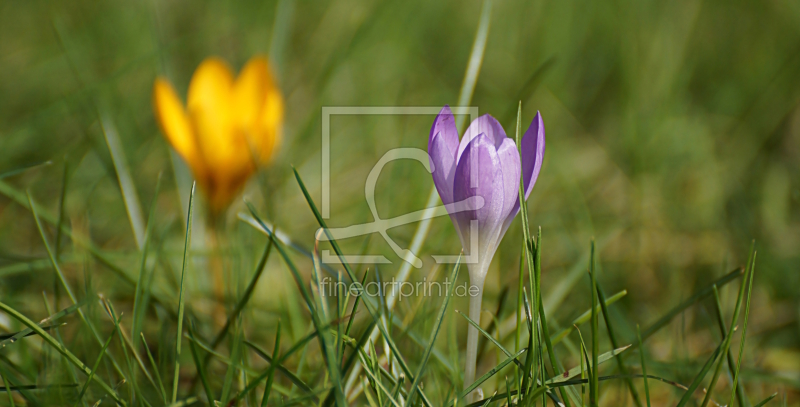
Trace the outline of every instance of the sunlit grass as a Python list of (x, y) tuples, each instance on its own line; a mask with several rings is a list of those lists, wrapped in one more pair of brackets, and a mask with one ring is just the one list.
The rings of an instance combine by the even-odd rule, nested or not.
[[(798, 60), (800, 8), (790, 2), (755, 4), (710, 0), (702, 3), (464, 2), (354, 2), (310, 3), (282, 0), (268, 3), (148, 2), (131, 4), (34, 2), (4, 6), (0, 19), (0, 195), (0, 405), (230, 405), (463, 405), (470, 390), (480, 387), (485, 398), (472, 405), (726, 405), (797, 404), (800, 381), (797, 322), (800, 246), (800, 126)], [(492, 111), (508, 130), (540, 109), (548, 122), (548, 151), (537, 188), (505, 239), (488, 274), (481, 324), (466, 317), (467, 299), (452, 295), (405, 299), (390, 291), (377, 297), (321, 296), (319, 282), (323, 276), (346, 282), (467, 278), (452, 265), (433, 265), (431, 253), (457, 253), (461, 246), (448, 220), (438, 218), (390, 230), (390, 236), (425, 260), (421, 271), (395, 258), (391, 248), (377, 236), (317, 243), (316, 229), (372, 221), (363, 198), (363, 183), (374, 162), (392, 147), (425, 147), (432, 117), (339, 117), (332, 120), (331, 219), (323, 219), (316, 207), (320, 201), (320, 107), (325, 106), (440, 106), (446, 104), (477, 105), (482, 113)], [(221, 221), (219, 248), (206, 244), (208, 203), (193, 194), (190, 172), (159, 135), (150, 100), (153, 79), (163, 74), (184, 94), (195, 66), (208, 55), (219, 55), (239, 67), (255, 54), (269, 55), (286, 100), (286, 138), (270, 170), (257, 174)], [(429, 175), (415, 163), (398, 162), (386, 167), (376, 189), (378, 212), (394, 216), (439, 204)], [(478, 383), (463, 383), (465, 333), (470, 324), (480, 329)], [(323, 249), (333, 254), (380, 253), (395, 261), (388, 265), (323, 264), (318, 257)], [(226, 270), (222, 288), (215, 285), (210, 268), (215, 260)]]

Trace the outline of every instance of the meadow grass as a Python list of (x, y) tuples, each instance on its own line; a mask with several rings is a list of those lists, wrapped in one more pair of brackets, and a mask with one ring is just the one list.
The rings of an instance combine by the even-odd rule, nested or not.
[[(0, 5), (0, 125), (0, 400), (2, 406), (368, 405), (372, 406), (639, 406), (796, 405), (800, 400), (800, 342), (797, 338), (800, 246), (800, 155), (799, 8), (793, 3), (672, 2), (391, 2), (339, 0), (323, 4), (281, 0), (274, 2), (34, 2)], [(455, 284), (437, 295), (406, 297), (393, 290), (364, 295), (368, 282), (467, 281), (461, 264), (434, 264), (430, 255), (462, 250), (449, 220), (437, 217), (390, 230), (391, 238), (425, 260), (421, 271), (405, 264), (379, 236), (323, 241), (318, 229), (373, 221), (363, 198), (363, 184), (372, 166), (389, 148), (425, 146), (433, 116), (339, 116), (331, 118), (331, 218), (321, 215), (320, 112), (322, 106), (474, 106), (497, 117), (519, 142), (523, 125), (541, 110), (547, 130), (548, 150), (538, 184), (507, 234), (488, 273), (481, 322), (464, 315), (468, 299), (455, 294)], [(269, 54), (287, 101), (284, 144), (272, 164), (257, 175), (223, 217), (213, 220), (184, 163), (159, 136), (150, 101), (153, 78), (160, 73), (184, 91), (196, 64), (209, 54), (223, 55), (236, 68), (256, 53)], [(429, 175), (416, 164), (396, 162), (386, 167), (376, 192), (378, 212), (386, 219), (440, 204)], [(464, 343), (469, 325), (480, 331), (478, 373), (475, 383), (463, 383)], [(351, 264), (346, 255), (384, 254), (393, 264)], [(224, 270), (223, 288), (219, 292), (211, 272)], [(325, 278), (342, 284), (330, 295)], [(456, 123), (463, 134), (468, 117), (460, 115)], [(476, 389), (482, 396), (470, 404), (467, 397)]]

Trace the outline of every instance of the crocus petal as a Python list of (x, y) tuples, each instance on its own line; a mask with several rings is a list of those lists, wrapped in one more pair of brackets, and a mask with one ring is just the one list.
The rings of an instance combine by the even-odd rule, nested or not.
[[(448, 105), (445, 105), (438, 114), (432, 126), (429, 137), (428, 151), (430, 153), (433, 146), (434, 138), (439, 135), (449, 151), (453, 153), (453, 159), (455, 162), (455, 152), (457, 151), (459, 144), (459, 138), (457, 129), (454, 121), (454, 117)], [(431, 155), (431, 164), (434, 165), (434, 161)]]
[[(469, 143), (457, 165), (455, 173), (453, 196), (455, 201), (461, 201), (474, 196), (482, 196), (484, 204), (481, 208), (458, 213), (454, 216), (457, 223), (463, 247), (469, 251), (470, 245), (470, 221), (478, 220), (478, 241), (481, 251), (478, 255), (478, 263), (490, 261), (496, 249), (498, 234), (504, 220), (503, 211), (503, 202), (504, 196), (502, 167), (493, 140), (481, 133)], [(485, 267), (478, 268), (485, 271)]]
[(535, 184), (539, 174), (542, 165), (545, 148), (545, 130), (541, 115), (538, 111), (537, 114), (521, 140), (523, 184), (525, 188), (525, 198), (527, 199)]
[(520, 167), (520, 156), (515, 143), (512, 139), (506, 138), (502, 143), (497, 153), (501, 164), (503, 177), (503, 194), (504, 198), (503, 205), (503, 213), (504, 221), (500, 236), (501, 239), (517, 212), (519, 207)]
[(253, 57), (241, 70), (233, 86), (233, 102), (236, 115), (235, 119), (238, 125), (249, 130), (254, 129), (259, 115), (266, 100), (266, 94), (272, 87), (272, 79), (269, 73), (267, 61), (264, 57)]
[(222, 172), (227, 173), (231, 171), (231, 166), (238, 167), (244, 162), (248, 164), (252, 163), (243, 134), (237, 134), (233, 116), (234, 111), (232, 94), (233, 82), (233, 77), (229, 68), (223, 61), (217, 58), (210, 58), (202, 62), (193, 75), (188, 91), (187, 109), (194, 125), (200, 149), (211, 172)]
[(258, 131), (253, 142), (258, 149), (260, 164), (266, 164), (270, 162), (275, 152), (280, 145), (283, 134), (284, 103), (282, 93), (276, 88), (272, 88), (267, 94), (265, 103), (259, 117), (258, 126)]
[(261, 164), (267, 163), (271, 159), (281, 137), (283, 118), (283, 97), (275, 86), (273, 77), (265, 57), (254, 57), (244, 67), (237, 78), (233, 86), (233, 94), (236, 124), (245, 132), (251, 152), (251, 158)]
[(233, 86), (234, 82), (232, 74), (225, 62), (217, 58), (209, 58), (202, 63), (195, 72), (190, 83), (187, 101), (188, 113), (193, 124), (199, 147), (208, 169), (209, 175), (207, 180), (198, 180), (207, 192), (212, 210), (217, 211), (225, 208), (230, 201), (241, 189), (256, 167), (245, 130), (238, 125), (235, 117), (236, 111), (234, 105)]
[(169, 142), (195, 173), (204, 174), (206, 171), (193, 133), (191, 124), (182, 103), (171, 85), (164, 79), (158, 78), (154, 84), (153, 99), (155, 113), (162, 131)]
[(444, 133), (437, 133), (433, 138), (429, 146), (429, 159), (433, 170), (432, 174), (435, 185), (442, 201), (446, 205), (453, 202), (453, 194), (454, 176), (456, 168), (455, 155), (448, 145)]
[(472, 121), (461, 140), (458, 149), (458, 156), (457, 161), (460, 161), (462, 154), (467, 146), (477, 135), (482, 134), (486, 135), (497, 150), (507, 137), (505, 132), (502, 126), (495, 118), (488, 114), (486, 114)]
[[(533, 188), (541, 168), (543, 159), (545, 143), (544, 128), (540, 113), (537, 114), (521, 140), (522, 148), (521, 166), (525, 196), (526, 201)], [(516, 197), (513, 207), (506, 217), (503, 228), (503, 235), (508, 228), (519, 211), (520, 205), (518, 196), (519, 192), (519, 184), (516, 184)], [(519, 183), (519, 174), (517, 174), (516, 182)]]

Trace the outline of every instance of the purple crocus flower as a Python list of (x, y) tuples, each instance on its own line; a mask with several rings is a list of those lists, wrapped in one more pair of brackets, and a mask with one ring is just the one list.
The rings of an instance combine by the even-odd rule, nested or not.
[[(526, 200), (537, 179), (542, 164), (545, 147), (545, 133), (542, 118), (538, 112), (522, 138), (521, 158), (514, 140), (508, 138), (501, 124), (487, 113), (471, 123), (460, 142), (453, 115), (448, 105), (444, 106), (433, 123), (429, 139), (428, 150), (434, 183), (443, 202), (447, 207), (462, 244), (470, 259), (466, 262), (469, 270), (471, 285), (478, 287), (478, 295), (470, 298), (470, 318), (479, 323), (483, 287), (487, 271), (498, 246), (508, 228), (520, 209), (519, 192), (521, 175)], [(474, 382), (478, 331), (470, 325), (468, 333), (465, 378), (465, 387)], [(483, 204), (465, 211), (458, 203), (477, 196)], [(470, 248), (477, 248), (477, 253), (470, 252)], [(472, 243), (477, 236), (477, 244)]]

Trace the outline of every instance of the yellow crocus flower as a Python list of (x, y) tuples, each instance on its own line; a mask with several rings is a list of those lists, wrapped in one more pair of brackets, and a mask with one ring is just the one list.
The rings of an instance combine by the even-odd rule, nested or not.
[(218, 213), (224, 210), (259, 166), (269, 163), (280, 142), (283, 122), (283, 97), (275, 84), (266, 57), (252, 57), (235, 79), (227, 64), (216, 56), (204, 60), (196, 70), (189, 85), (186, 108), (168, 81), (163, 78), (156, 79), (153, 94), (155, 113), (166, 139), (190, 167), (198, 183), (207, 195), (212, 213)]

